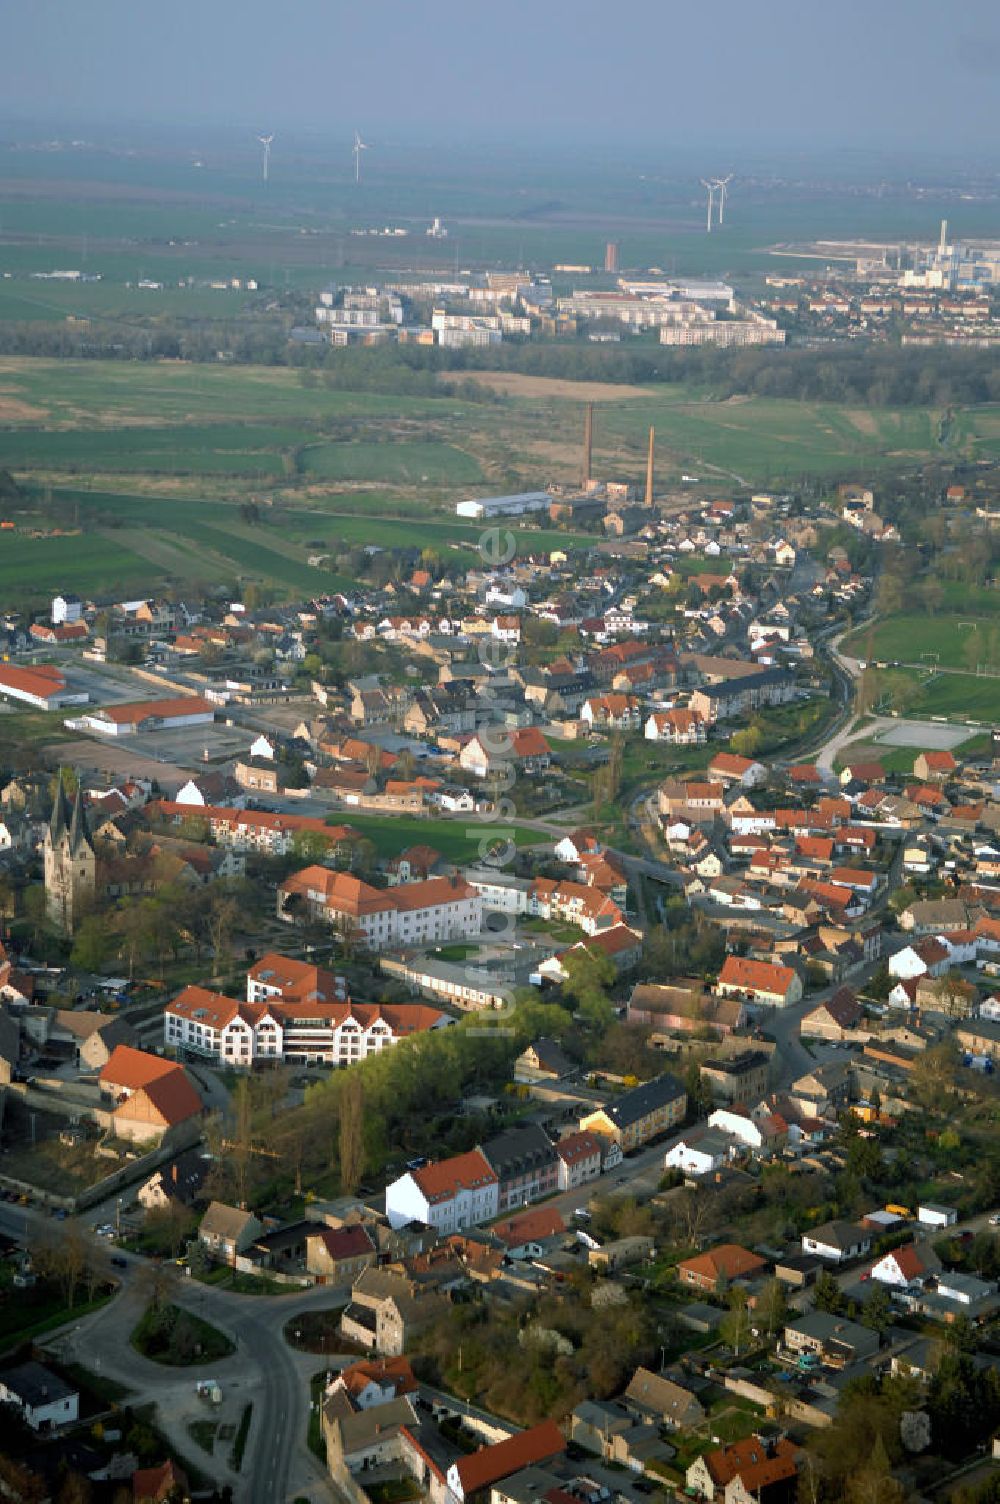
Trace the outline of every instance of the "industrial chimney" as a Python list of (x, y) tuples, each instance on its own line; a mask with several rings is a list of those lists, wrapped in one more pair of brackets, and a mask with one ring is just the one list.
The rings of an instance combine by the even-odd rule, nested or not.
[(585, 407), (584, 422), (582, 485), (584, 491), (589, 490), (591, 479), (593, 420), (593, 403), (587, 403)]
[(654, 459), (655, 429), (651, 425), (649, 433), (646, 480), (646, 486), (645, 503), (647, 507), (652, 507), (654, 498)]

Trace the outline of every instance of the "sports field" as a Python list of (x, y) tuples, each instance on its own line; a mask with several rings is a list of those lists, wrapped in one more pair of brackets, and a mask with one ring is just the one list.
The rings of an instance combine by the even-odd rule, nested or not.
[[(842, 645), (847, 654), (874, 662), (913, 664), (968, 670), (972, 673), (986, 668), (1000, 672), (1000, 592), (967, 590), (963, 587), (962, 593), (970, 597), (965, 610), (935, 614), (904, 614), (893, 616), (853, 633)], [(995, 602), (997, 615), (981, 614), (983, 597), (990, 606)]]
[(876, 714), (895, 712), (908, 717), (927, 718), (939, 717), (973, 726), (988, 726), (1000, 721), (1000, 678), (956, 672), (939, 673), (935, 671), (903, 668), (872, 672), (869, 676), (873, 691), (871, 710)]

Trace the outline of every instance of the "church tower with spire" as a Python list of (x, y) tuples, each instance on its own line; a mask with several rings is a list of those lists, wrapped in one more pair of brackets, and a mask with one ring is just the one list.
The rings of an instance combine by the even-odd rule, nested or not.
[(44, 843), (44, 867), (46, 910), (49, 919), (67, 934), (72, 933), (81, 916), (90, 906), (96, 893), (96, 859), (83, 803), (82, 789), (78, 787), (71, 811), (62, 779), (60, 775), (52, 814)]

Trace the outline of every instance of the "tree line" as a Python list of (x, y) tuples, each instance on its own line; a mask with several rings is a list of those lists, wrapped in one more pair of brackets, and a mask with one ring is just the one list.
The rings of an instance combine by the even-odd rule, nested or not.
[(487, 402), (504, 400), (474, 381), (440, 380), (484, 370), (623, 384), (685, 383), (723, 399), (735, 395), (831, 402), (874, 407), (924, 406), (945, 408), (1000, 400), (1000, 368), (992, 351), (849, 344), (817, 350), (797, 347), (724, 350), (707, 347), (672, 351), (644, 341), (633, 346), (599, 346), (581, 340), (507, 341), (495, 347), (446, 349), (419, 345), (339, 348), (291, 343), (283, 320), (146, 326), (112, 322), (101, 328), (19, 322), (0, 323), (0, 354), (82, 359), (218, 361), (299, 367), (308, 380), (320, 375), (330, 388)]

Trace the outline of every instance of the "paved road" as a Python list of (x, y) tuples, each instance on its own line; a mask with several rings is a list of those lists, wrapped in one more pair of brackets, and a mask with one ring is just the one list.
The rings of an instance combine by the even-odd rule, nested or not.
[[(157, 1403), (157, 1422), (180, 1453), (200, 1462), (218, 1483), (231, 1482), (238, 1504), (280, 1504), (299, 1496), (324, 1504), (336, 1496), (326, 1472), (306, 1446), (310, 1378), (323, 1367), (324, 1359), (289, 1348), (283, 1337), (283, 1326), (298, 1313), (343, 1303), (349, 1292), (324, 1286), (280, 1296), (238, 1295), (179, 1275), (168, 1299), (221, 1329), (238, 1348), (235, 1354), (201, 1368), (173, 1369), (149, 1361), (131, 1347), (128, 1337), (148, 1304), (149, 1292), (143, 1276), (148, 1261), (125, 1253), (119, 1293), (102, 1309), (49, 1335), (44, 1341), (61, 1357), (123, 1383), (132, 1393), (131, 1404)], [(221, 1444), (210, 1463), (203, 1461), (188, 1432), (188, 1422), (205, 1416), (204, 1404), (196, 1398), (194, 1387), (197, 1377), (218, 1377), (225, 1398), (219, 1417), (236, 1425), (244, 1403), (253, 1402), (253, 1417), (242, 1471), (238, 1476), (228, 1467), (228, 1448)], [(52, 1229), (52, 1220), (33, 1209), (1, 1204), (0, 1232), (22, 1240), (40, 1228)]]

